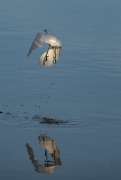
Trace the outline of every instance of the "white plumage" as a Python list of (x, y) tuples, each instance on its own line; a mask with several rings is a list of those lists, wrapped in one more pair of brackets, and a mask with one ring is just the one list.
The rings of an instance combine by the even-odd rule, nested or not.
[(47, 34), (38, 33), (35, 38), (32, 44), (28, 53), (27, 57), (31, 54), (34, 49), (38, 48), (43, 46), (44, 44), (45, 43), (49, 45), (47, 52), (46, 52), (41, 56), (39, 60), (40, 60), (40, 64), (44, 66), (48, 66), (47, 67), (55, 63), (56, 63), (56, 62), (58, 59), (60, 55), (60, 50), (61, 52), (62, 45), (61, 41), (54, 36), (55, 35), (50, 34), (49, 30), (47, 29), (43, 31), (47, 32), (45, 33)]

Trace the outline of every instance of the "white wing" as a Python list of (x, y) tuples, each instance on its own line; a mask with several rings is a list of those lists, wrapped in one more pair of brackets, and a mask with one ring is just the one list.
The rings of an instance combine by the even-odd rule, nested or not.
[(27, 56), (28, 57), (33, 50), (37, 48), (42, 47), (45, 42), (45, 35), (44, 34), (38, 33), (35, 38), (30, 48), (29, 52)]
[(55, 35), (50, 34), (46, 34), (45, 37), (45, 43), (52, 45), (50, 46), (62, 47), (62, 45), (61, 41), (54, 36)]

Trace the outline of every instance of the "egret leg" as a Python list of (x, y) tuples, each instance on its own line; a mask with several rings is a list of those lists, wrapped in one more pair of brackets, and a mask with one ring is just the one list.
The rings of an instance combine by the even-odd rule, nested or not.
[(47, 52), (45, 56), (47, 62), (47, 58), (48, 56), (47, 55), (50, 48), (50, 46), (49, 44)]
[(56, 62), (56, 47), (54, 47), (54, 51), (55, 55), (54, 60), (55, 58), (55, 64)]
[(61, 47), (59, 47), (59, 57), (60, 55)]

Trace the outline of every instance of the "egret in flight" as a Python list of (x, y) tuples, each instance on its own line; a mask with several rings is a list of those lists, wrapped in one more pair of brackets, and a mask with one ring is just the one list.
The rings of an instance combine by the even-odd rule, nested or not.
[(44, 44), (45, 43), (49, 45), (48, 48), (47, 52), (46, 52), (41, 56), (39, 61), (41, 60), (40, 64), (42, 65), (49, 66), (51, 66), (46, 64), (48, 60), (49, 61), (50, 61), (54, 62), (50, 65), (55, 64), (58, 59), (60, 55), (61, 47), (62, 49), (62, 44), (60, 40), (55, 37), (55, 36), (50, 33), (48, 29), (45, 30), (44, 30), (46, 34), (40, 33), (37, 34), (32, 44), (28, 53), (27, 57), (31, 54), (34, 49), (38, 48), (43, 46)]

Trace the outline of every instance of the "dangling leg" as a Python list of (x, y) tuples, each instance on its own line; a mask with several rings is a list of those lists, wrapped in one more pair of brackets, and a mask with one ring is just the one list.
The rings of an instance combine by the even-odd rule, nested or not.
[(60, 57), (61, 48), (60, 46), (59, 49), (59, 55)]
[(48, 49), (45, 56), (47, 62), (47, 58), (48, 56), (47, 55), (50, 48), (50, 44), (48, 47)]
[(56, 47), (54, 47), (54, 51), (55, 55), (54, 60), (55, 58), (55, 64), (56, 62)]

